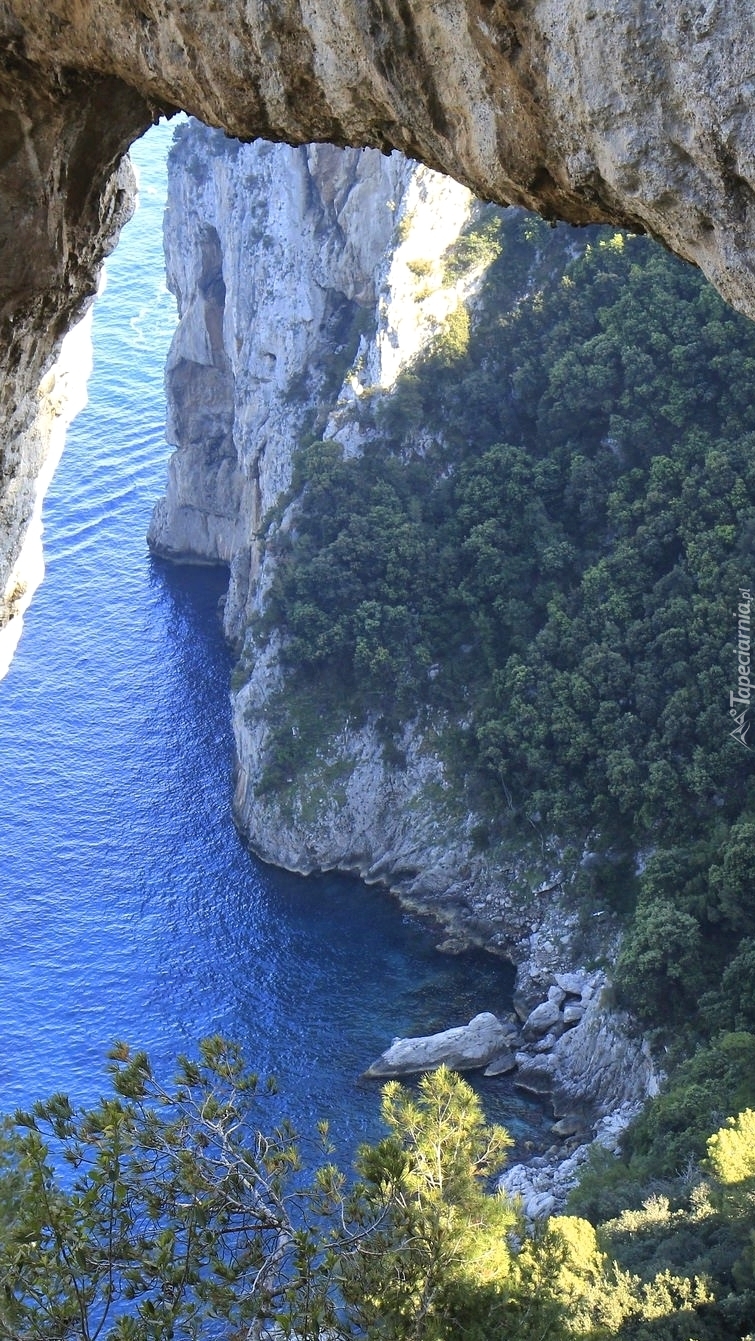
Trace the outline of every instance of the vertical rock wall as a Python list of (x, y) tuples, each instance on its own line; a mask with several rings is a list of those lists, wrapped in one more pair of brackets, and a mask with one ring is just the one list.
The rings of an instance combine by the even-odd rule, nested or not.
[[(54, 92), (40, 85), (31, 66), (7, 55), (0, 84), (0, 368), (0, 630), (15, 618), (24, 602), (17, 593), (29, 584), (29, 529), (38, 530), (35, 512), (49, 474), (51, 420), (60, 421), (60, 377), (54, 394), (55, 412), (48, 405), (49, 375), (66, 331), (81, 318), (96, 291), (102, 262), (116, 244), (122, 224), (131, 216), (135, 184), (128, 160), (121, 158), (134, 134), (150, 124), (150, 114), (141, 98), (111, 79), (60, 77)], [(3, 639), (7, 648), (18, 635), (18, 626)]]
[(9, 484), (6, 506), (18, 518), (22, 513), (27, 522), (23, 528), (12, 528), (15, 540), (3, 600), (0, 605), (0, 678), (7, 672), (22, 631), (23, 616), (43, 575), (44, 565), (42, 542), (42, 509), (45, 495), (62, 452), (69, 424), (86, 403), (87, 383), (92, 367), (91, 325), (92, 313), (91, 307), (64, 338), (56, 361), (44, 377), (36, 392), (33, 418), (23, 437), (25, 469)]
[[(260, 609), (272, 562), (260, 541), (269, 527), (295, 525), (296, 503), (290, 491), (296, 447), (315, 438), (335, 437), (349, 454), (367, 451), (376, 428), (375, 406), (389, 396), (399, 373), (435, 340), (460, 304), (473, 304), (484, 266), (449, 275), (448, 254), (478, 207), (467, 189), (399, 156), (326, 147), (240, 146), (195, 123), (181, 131), (172, 154), (165, 239), (169, 283), (177, 297), (180, 319), (166, 367), (169, 439), (175, 446), (165, 496), (155, 508), (148, 540), (156, 553), (183, 561), (228, 563), (231, 577), (225, 616), (226, 631), (242, 655), (233, 704), (237, 755), (236, 818), (254, 848), (271, 862), (302, 871), (339, 867), (391, 885), (406, 899), (439, 911), (458, 934), (530, 955), (533, 920), (542, 931), (537, 951), (557, 963), (568, 951), (572, 918), (550, 898), (523, 909), (520, 896), (473, 844), (476, 815), (455, 813), (442, 759), (414, 725), (406, 725), (402, 766), (388, 764), (375, 723), (346, 727), (296, 779), (286, 799), (260, 785), (270, 747), (268, 708), (283, 682), (277, 645), (254, 649), (244, 635), (251, 616)], [(542, 883), (557, 886), (557, 875), (548, 869)], [(413, 445), (422, 448), (420, 425)]]
[(167, 364), (168, 440), (174, 447), (166, 495), (156, 508), (148, 538), (154, 551), (176, 559), (231, 564), (231, 583), (226, 613), (226, 633), (240, 644), (259, 581), (258, 532), (263, 518), (280, 503), (291, 483), (294, 450), (303, 439), (337, 433), (350, 451), (360, 450), (360, 403), (393, 383), (400, 369), (434, 336), (459, 297), (436, 283), (444, 252), (468, 219), (473, 200), (467, 189), (400, 156), (322, 146), (240, 145), (194, 122), (180, 131), (172, 154), (165, 238), (168, 282), (177, 299), (180, 319)]

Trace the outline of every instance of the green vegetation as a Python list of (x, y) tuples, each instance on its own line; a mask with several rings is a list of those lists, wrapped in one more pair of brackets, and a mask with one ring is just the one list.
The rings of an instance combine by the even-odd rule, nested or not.
[(500, 210), (493, 206), (488, 206), (477, 210), (474, 216), (463, 230), (457, 242), (446, 259), (445, 272), (445, 280), (447, 284), (453, 283), (480, 268), (488, 267), (501, 255), (502, 246), (503, 216)]
[[(626, 931), (615, 977), (617, 996), (669, 1048), (669, 1069), (696, 1052), (642, 1121), (615, 1176), (639, 1197), (644, 1178), (677, 1176), (687, 1160), (701, 1157), (707, 1135), (741, 1104), (754, 1104), (750, 1046), (731, 1043), (755, 1032), (755, 914), (750, 893), (755, 832), (755, 786), (749, 750), (730, 734), (729, 693), (735, 687), (737, 603), (751, 582), (755, 534), (755, 328), (726, 307), (699, 275), (646, 240), (598, 230), (578, 234), (519, 215), (486, 210), (470, 228), (448, 274), (490, 261), (473, 315), (460, 307), (428, 355), (403, 376), (390, 397), (372, 405), (374, 439), (362, 458), (345, 460), (336, 442), (311, 442), (298, 454), (296, 527), (270, 536), (278, 563), (257, 637), (282, 634), (287, 686), (271, 709), (271, 754), (264, 785), (278, 788), (316, 755), (345, 721), (374, 721), (397, 758), (402, 726), (415, 719), (439, 741), (455, 783), (459, 811), (476, 815), (480, 846), (521, 855), (542, 845), (560, 865), (584, 914), (606, 907), (624, 918)], [(713, 1062), (714, 1085), (693, 1078), (700, 1057)]]
[[(755, 926), (746, 895), (755, 823), (749, 752), (731, 737), (727, 695), (734, 683), (735, 606), (751, 560), (755, 495), (755, 330), (727, 308), (697, 274), (641, 238), (595, 236), (573, 260), (574, 234), (522, 218), (494, 216), (498, 258), (491, 264), (475, 321), (460, 307), (428, 356), (405, 376), (378, 418), (381, 435), (364, 457), (345, 461), (336, 442), (313, 443), (300, 452), (301, 505), (295, 529), (274, 541), (278, 562), (261, 634), (282, 631), (289, 682), (274, 754), (303, 702), (338, 708), (342, 718), (381, 717), (387, 738), (418, 713), (465, 721), (445, 738), (461, 789), (496, 837), (520, 846), (536, 831), (572, 859), (575, 895), (638, 910), (619, 965), (618, 986), (646, 1022), (687, 1022), (701, 993), (716, 987), (737, 955), (754, 954), (738, 941)], [(755, 1018), (751, 965), (731, 1020), (723, 998), (710, 1007), (726, 1028)], [(318, 747), (318, 727), (298, 734), (298, 766)], [(412, 434), (419, 425), (435, 444), (413, 453)], [(652, 853), (639, 880), (633, 876), (638, 853)], [(586, 849), (594, 854), (588, 867), (577, 865)]]
[[(755, 1228), (755, 1114), (748, 1109), (726, 1123), (707, 1143), (707, 1174), (681, 1208), (660, 1197), (601, 1226), (573, 1216), (555, 1217), (534, 1234), (525, 1228), (515, 1204), (484, 1187), (487, 1176), (499, 1168), (509, 1142), (505, 1131), (485, 1124), (478, 1100), (466, 1082), (444, 1069), (423, 1078), (413, 1093), (392, 1082), (383, 1089), (384, 1139), (359, 1151), (354, 1176), (348, 1177), (331, 1161), (325, 1123), (308, 1147), (285, 1122), (266, 1132), (259, 1127), (266, 1096), (231, 1044), (217, 1038), (203, 1041), (199, 1062), (183, 1057), (175, 1086), (160, 1085), (145, 1056), (118, 1045), (111, 1058), (112, 1094), (90, 1109), (78, 1110), (61, 1094), (6, 1122), (0, 1138), (0, 1336), (18, 1341), (151, 1341), (212, 1336), (344, 1341), (565, 1341), (569, 1338), (704, 1341), (742, 1335), (755, 1321), (753, 1232)], [(679, 1256), (694, 1247), (692, 1267)]]

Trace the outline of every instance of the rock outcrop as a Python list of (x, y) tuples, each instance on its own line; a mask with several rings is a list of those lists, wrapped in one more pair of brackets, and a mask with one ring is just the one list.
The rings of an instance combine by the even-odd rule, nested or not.
[(755, 80), (755, 16), (747, 0), (667, 0), (662, 5), (635, 0), (600, 7), (587, 0), (448, 0), (442, 5), (409, 5), (403, 0), (226, 0), (225, 4), (190, 5), (164, 0), (5, 0), (0, 9), (0, 339), (3, 356), (2, 417), (0, 592), (4, 590), (30, 516), (31, 496), (23, 482), (34, 469), (29, 444), (37, 388), (65, 329), (82, 311), (123, 201), (120, 155), (160, 113), (183, 108), (239, 137), (397, 148), (455, 177), (485, 198), (522, 205), (577, 223), (611, 221), (649, 231), (701, 268), (736, 306), (755, 314), (755, 138), (751, 105)]
[(500, 1074), (511, 1068), (509, 1044), (516, 1035), (515, 1029), (488, 1011), (475, 1016), (467, 1025), (454, 1027), (436, 1034), (417, 1038), (397, 1039), (365, 1072), (366, 1078), (390, 1078), (426, 1072), (445, 1066), (457, 1071), (479, 1070), (500, 1064), (491, 1074)]
[[(515, 1085), (550, 1102), (558, 1119), (551, 1128), (556, 1141), (549, 1150), (524, 1164), (513, 1165), (499, 1180), (499, 1186), (510, 1195), (520, 1198), (525, 1218), (532, 1222), (563, 1210), (594, 1145), (617, 1154), (622, 1134), (640, 1111), (646, 1099), (659, 1093), (660, 1079), (646, 1042), (632, 1031), (627, 1018), (607, 1008), (604, 996), (607, 984), (603, 972), (556, 973), (547, 987), (547, 998), (533, 1007), (523, 1024), (523, 1037), (530, 1045), (515, 1052)], [(547, 1018), (549, 1033), (541, 1032)]]
[(63, 339), (57, 359), (40, 383), (35, 400), (33, 416), (23, 438), (23, 468), (16, 477), (15, 486), (16, 520), (22, 513), (27, 519), (27, 528), (13, 527), (8, 538), (7, 561), (10, 567), (3, 598), (0, 602), (0, 679), (7, 672), (21, 634), (23, 616), (44, 573), (42, 537), (42, 508), (45, 494), (61, 454), (70, 422), (86, 403), (87, 383), (92, 364), (91, 326), (92, 308), (85, 314)]
[[(0, 590), (0, 631), (13, 622), (3, 640), (6, 650), (17, 642), (24, 599), (18, 592), (30, 593), (34, 583), (29, 570), (30, 555), (38, 548), (39, 510), (65, 430), (59, 431), (67, 412), (61, 394), (65, 384), (85, 381), (88, 358), (75, 336), (56, 371), (65, 332), (81, 321), (96, 292), (103, 260), (116, 244), (123, 223), (132, 215), (135, 183), (129, 162), (119, 157), (126, 142), (123, 135), (113, 143), (108, 128), (102, 131), (103, 145), (111, 145), (110, 160), (93, 184), (80, 161), (92, 136), (100, 134), (96, 115), (83, 114), (69, 126), (63, 109), (36, 109), (34, 117), (24, 115), (13, 97), (10, 111), (0, 95), (0, 253), (3, 259), (0, 304)], [(76, 199), (59, 188), (68, 173), (77, 178), (77, 160), (81, 172)], [(105, 99), (99, 109), (105, 128), (110, 124)], [(70, 366), (73, 350), (79, 368)], [(111, 114), (117, 122), (117, 98)], [(39, 569), (38, 553), (32, 567)]]
[[(291, 485), (294, 449), (305, 434), (325, 432), (333, 415), (357, 451), (359, 397), (385, 387), (435, 333), (458, 297), (411, 270), (412, 264), (436, 265), (469, 216), (473, 198), (463, 187), (397, 155), (339, 150), (329, 146), (238, 145), (195, 123), (180, 135), (172, 153), (165, 235), (168, 282), (177, 298), (180, 319), (167, 364), (168, 440), (178, 448), (171, 461), (167, 494), (155, 512), (150, 531), (151, 548), (169, 557), (231, 564), (225, 632), (238, 643), (258, 599), (261, 524)], [(421, 204), (421, 220), (411, 223)]]

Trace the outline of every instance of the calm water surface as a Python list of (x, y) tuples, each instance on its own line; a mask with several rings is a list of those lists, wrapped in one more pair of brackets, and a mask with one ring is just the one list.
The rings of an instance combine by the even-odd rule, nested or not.
[[(95, 363), (87, 407), (74, 424), (45, 512), (46, 579), (33, 603), (14, 663), (0, 687), (0, 828), (2, 928), (0, 947), (0, 1107), (6, 1109), (61, 1088), (87, 1102), (101, 1092), (104, 1052), (117, 1037), (148, 1048), (162, 1070), (205, 1033), (222, 1031), (240, 1041), (253, 1068), (278, 1075), (285, 1107), (302, 1126), (329, 1116), (344, 1150), (377, 1133), (377, 1090), (357, 1078), (395, 1034), (420, 1033), (466, 1021), (478, 1009), (509, 1010), (512, 973), (487, 955), (446, 958), (434, 951), (434, 936), (378, 891), (343, 877), (302, 880), (264, 867), (244, 850), (230, 820), (232, 749), (228, 693), (229, 661), (216, 612), (224, 577), (212, 570), (172, 569), (149, 559), (144, 538), (152, 504), (162, 491), (166, 458), (162, 369), (176, 314), (162, 277), (161, 222), (170, 127), (160, 127), (134, 148), (142, 185), (140, 206), (108, 267), (107, 287), (95, 310)], [(486, 1091), (496, 1116), (524, 1135), (542, 1119), (499, 1080)]]

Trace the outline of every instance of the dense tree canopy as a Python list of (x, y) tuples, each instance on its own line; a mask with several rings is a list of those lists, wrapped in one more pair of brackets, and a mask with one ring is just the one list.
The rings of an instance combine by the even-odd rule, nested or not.
[[(271, 711), (270, 756), (264, 786), (284, 785), (346, 714), (378, 721), (388, 748), (404, 721), (432, 722), (455, 780), (460, 813), (480, 813), (487, 835), (511, 853), (538, 839), (558, 853), (577, 900), (635, 915), (618, 967), (617, 985), (645, 1023), (699, 1029), (750, 1026), (755, 1010), (746, 939), (755, 935), (751, 897), (755, 786), (747, 742), (733, 737), (728, 698), (736, 683), (737, 604), (749, 586), (755, 536), (755, 328), (725, 306), (698, 274), (644, 239), (594, 230), (581, 234), (485, 209), (449, 259), (450, 276), (482, 256), (491, 263), (470, 322), (453, 324), (382, 402), (364, 408), (374, 436), (361, 458), (345, 460), (336, 441), (310, 443), (298, 456), (296, 524), (267, 538), (278, 559), (259, 636), (281, 631), (288, 684)], [(705, 1020), (697, 1016), (697, 1001), (707, 993)], [(736, 995), (720, 992), (736, 976)]]

